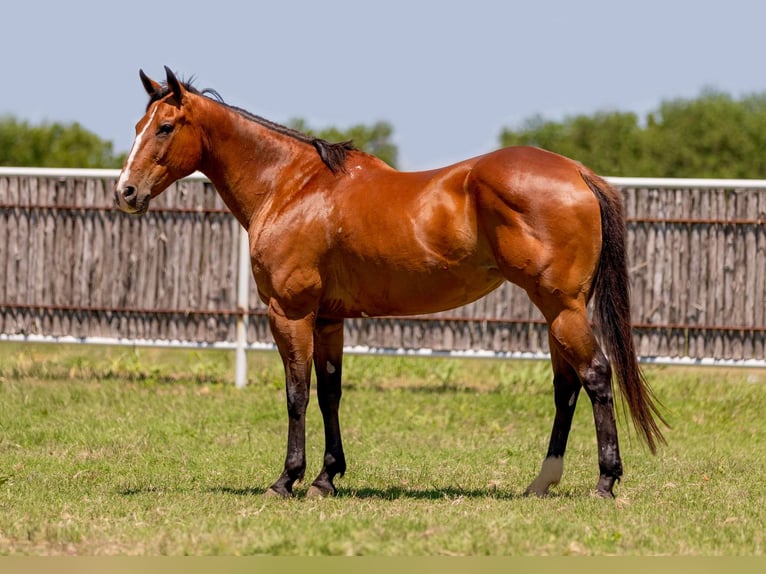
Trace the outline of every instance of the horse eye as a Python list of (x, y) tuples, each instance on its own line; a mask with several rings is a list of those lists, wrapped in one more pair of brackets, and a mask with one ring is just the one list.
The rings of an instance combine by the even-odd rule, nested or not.
[(172, 124), (166, 123), (162, 123), (159, 127), (157, 131), (157, 135), (165, 135), (169, 134), (173, 131), (174, 127)]

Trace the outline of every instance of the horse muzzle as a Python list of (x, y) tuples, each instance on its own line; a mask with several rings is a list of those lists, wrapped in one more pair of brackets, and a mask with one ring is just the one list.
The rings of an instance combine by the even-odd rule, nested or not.
[(148, 210), (150, 199), (150, 194), (146, 193), (140, 193), (136, 187), (131, 185), (125, 185), (120, 187), (115, 187), (114, 195), (115, 205), (122, 211), (126, 213), (140, 215), (144, 214)]

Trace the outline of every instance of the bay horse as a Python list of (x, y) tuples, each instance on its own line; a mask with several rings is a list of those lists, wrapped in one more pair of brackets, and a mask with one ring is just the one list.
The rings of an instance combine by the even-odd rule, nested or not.
[[(288, 497), (306, 472), (305, 421), (313, 365), (317, 379), (317, 398), (324, 424), (325, 444), (323, 465), (307, 496), (336, 495), (335, 477), (347, 471), (339, 423), (344, 318), (407, 315), (438, 312), (472, 302), (509, 281), (523, 288), (547, 321), (553, 377), (555, 416), (546, 457), (525, 494), (544, 496), (561, 480), (568, 436), (580, 388), (584, 388), (592, 404), (597, 439), (599, 474), (595, 493), (609, 499), (623, 472), (613, 405), (612, 368), (638, 433), (653, 453), (664, 438), (657, 420), (666, 423), (637, 363), (631, 332), (624, 217), (619, 193), (596, 174), (575, 161), (534, 147), (504, 148), (433, 171), (399, 172), (372, 155), (355, 150), (351, 142), (334, 143), (311, 137), (224, 103), (215, 90), (198, 90), (167, 69), (164, 83), (138, 73), (150, 99), (114, 191), (116, 204), (123, 212), (143, 215), (152, 199), (174, 182), (198, 170), (208, 177), (234, 216), (248, 232), (252, 270), (260, 297), (267, 306), (271, 331), (285, 370), (288, 423), (287, 452), (282, 473), (265, 494)], [(599, 345), (585, 310), (591, 298), (604, 349)]]

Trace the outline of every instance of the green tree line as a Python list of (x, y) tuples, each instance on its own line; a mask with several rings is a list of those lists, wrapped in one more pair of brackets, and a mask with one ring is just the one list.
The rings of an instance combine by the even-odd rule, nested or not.
[(527, 119), (519, 129), (503, 128), (500, 137), (501, 145), (535, 145), (576, 159), (599, 173), (609, 176), (661, 177), (766, 178), (766, 94), (758, 94), (736, 99), (725, 93), (713, 90), (706, 90), (696, 99), (676, 99), (663, 102), (642, 121), (635, 113), (617, 111), (567, 117), (562, 121), (551, 121), (538, 116)]
[[(115, 153), (111, 142), (103, 140), (79, 124), (46, 123), (33, 125), (26, 121), (21, 121), (11, 116), (0, 117), (0, 166), (35, 167), (120, 168), (124, 162), (127, 153)], [(357, 148), (376, 155), (395, 168), (397, 160), (398, 147), (391, 141), (393, 127), (383, 120), (370, 125), (356, 124), (345, 130), (333, 127), (317, 130), (311, 129), (303, 119), (295, 119), (290, 121), (290, 127), (330, 141), (353, 140)]]
[(26, 121), (22, 121), (10, 116), (0, 117), (0, 165), (7, 166), (32, 167), (121, 168), (126, 154), (115, 154), (112, 143), (104, 140), (77, 123), (43, 123), (39, 125), (33, 125)]
[[(766, 179), (766, 92), (737, 99), (723, 92), (707, 89), (696, 98), (666, 100), (643, 118), (632, 112), (614, 111), (567, 117), (559, 122), (536, 116), (528, 118), (517, 128), (505, 127), (499, 133), (499, 146), (518, 145), (534, 145), (574, 158), (604, 175), (621, 176), (749, 178)], [(7, 115), (0, 118), (0, 165), (67, 167), (121, 167), (126, 153), (115, 153), (111, 142), (105, 141), (78, 124), (45, 123), (36, 126)], [(332, 141), (353, 140), (358, 148), (378, 156), (393, 167), (397, 167), (398, 149), (392, 140), (394, 130), (390, 123), (382, 121), (370, 125), (358, 124), (346, 129), (331, 128), (311, 129), (303, 118), (289, 121), (290, 127)]]

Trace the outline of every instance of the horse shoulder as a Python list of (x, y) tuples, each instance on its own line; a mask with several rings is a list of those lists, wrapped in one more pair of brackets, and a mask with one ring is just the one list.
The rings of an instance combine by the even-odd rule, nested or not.
[(272, 299), (279, 301), (281, 307), (287, 311), (306, 312), (317, 306), (321, 293), (322, 282), (319, 271), (319, 263), (327, 249), (326, 226), (323, 219), (326, 206), (316, 201), (294, 201), (278, 208), (274, 207), (253, 221), (248, 229), (252, 270), (262, 300), (267, 303)]

